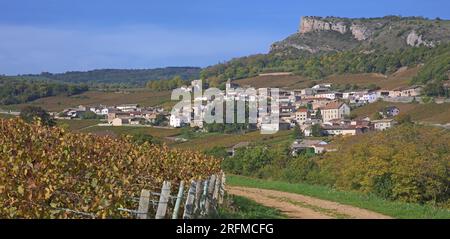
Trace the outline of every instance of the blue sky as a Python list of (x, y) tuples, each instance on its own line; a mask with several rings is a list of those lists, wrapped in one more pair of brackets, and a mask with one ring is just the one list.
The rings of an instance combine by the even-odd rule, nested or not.
[(450, 19), (450, 1), (444, 0), (395, 0), (379, 0), (375, 1), (341, 0), (300, 1), (288, 0), (271, 1), (265, 0), (254, 1), (232, 0), (223, 1), (205, 0), (178, 1), (124, 0), (0, 0), (0, 74), (18, 74), (48, 72), (62, 72), (74, 70), (87, 70), (103, 68), (149, 68), (169, 66), (207, 66), (236, 57), (267, 52), (271, 43), (282, 39), (297, 31), (300, 17), (306, 15), (356, 17), (375, 17), (389, 15), (436, 17)]

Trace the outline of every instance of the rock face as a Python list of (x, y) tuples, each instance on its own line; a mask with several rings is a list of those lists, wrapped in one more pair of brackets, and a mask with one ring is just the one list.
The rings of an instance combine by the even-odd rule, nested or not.
[(270, 51), (276, 54), (281, 55), (314, 54), (324, 52), (330, 52), (345, 51), (355, 49), (362, 52), (371, 52), (375, 49), (383, 51), (393, 51), (402, 48), (423, 46), (430, 47), (434, 47), (440, 44), (450, 43), (450, 20), (432, 20), (420, 17), (406, 17), (390, 16), (371, 18), (355, 18), (306, 16), (302, 18), (297, 32), (282, 40), (272, 44)]
[(410, 32), (407, 37), (406, 40), (407, 45), (415, 47), (423, 45), (429, 47), (434, 47), (434, 43), (433, 42), (429, 42), (424, 40), (423, 39), (422, 35), (418, 35), (414, 30)]
[(350, 28), (351, 32), (354, 37), (355, 38), (360, 41), (366, 40), (371, 36), (372, 32), (365, 27), (361, 25), (352, 24), (352, 25)]
[(325, 21), (318, 17), (302, 17), (302, 18), (299, 31), (301, 32), (299, 33), (305, 33), (315, 31), (330, 31), (330, 30), (339, 32), (343, 34), (347, 32), (347, 26), (342, 22), (335, 22), (337, 23)]
[(347, 23), (340, 21), (333, 21), (325, 20), (319, 17), (302, 17), (299, 32), (303, 34), (305, 33), (317, 31), (335, 31), (344, 34), (350, 30), (355, 39), (360, 41), (368, 39), (372, 33), (367, 28), (361, 25), (352, 24), (349, 28)]

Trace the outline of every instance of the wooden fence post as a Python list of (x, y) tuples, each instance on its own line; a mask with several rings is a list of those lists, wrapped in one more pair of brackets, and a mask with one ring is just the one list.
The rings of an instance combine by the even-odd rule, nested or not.
[(210, 212), (210, 209), (212, 201), (212, 193), (213, 195), (215, 185), (216, 177), (215, 175), (211, 175), (208, 185), (207, 193), (206, 197), (205, 206), (205, 212), (207, 216)]
[(203, 192), (201, 197), (200, 206), (200, 213), (201, 215), (205, 215), (206, 213), (206, 209), (205, 211), (206, 206), (208, 190), (208, 186), (209, 182), (210, 181), (206, 180), (204, 182)]
[(139, 219), (148, 219), (148, 214), (150, 199), (150, 191), (145, 189), (144, 188), (141, 192), (140, 198), (139, 201), (139, 205), (137, 217)]
[(219, 194), (219, 204), (222, 204), (223, 203), (223, 199), (225, 194), (225, 187), (226, 179), (225, 174), (223, 171), (221, 175), (222, 176), (220, 189)]
[(170, 196), (170, 182), (164, 181), (162, 187), (160, 196), (157, 210), (156, 214), (155, 219), (164, 219), (166, 214), (168, 204)]
[(176, 201), (173, 212), (172, 219), (177, 219), (179, 210), (180, 207), (183, 194), (184, 186), (184, 181), (181, 181), (180, 184), (178, 192)]
[(215, 207), (217, 206), (217, 204), (219, 196), (220, 189), (221, 183), (221, 175), (219, 174), (217, 174), (216, 177), (214, 189), (213, 194), (213, 201), (212, 201)]
[(197, 187), (197, 182), (193, 180), (189, 189), (186, 201), (183, 215), (183, 219), (192, 219), (194, 215), (194, 203), (196, 195)]
[(195, 204), (194, 213), (195, 215), (199, 214), (200, 209), (200, 205), (202, 197), (202, 182), (203, 181), (200, 180), (196, 181), (195, 194)]

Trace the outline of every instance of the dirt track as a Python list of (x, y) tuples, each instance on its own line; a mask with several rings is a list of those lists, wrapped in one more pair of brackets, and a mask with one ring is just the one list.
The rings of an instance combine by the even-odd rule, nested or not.
[(228, 186), (226, 191), (230, 194), (245, 197), (265, 206), (278, 209), (285, 215), (290, 218), (305, 219), (323, 219), (342, 218), (365, 219), (389, 219), (390, 217), (374, 212), (352, 206), (345, 205), (333, 202), (293, 193), (281, 192), (280, 191), (252, 188)]

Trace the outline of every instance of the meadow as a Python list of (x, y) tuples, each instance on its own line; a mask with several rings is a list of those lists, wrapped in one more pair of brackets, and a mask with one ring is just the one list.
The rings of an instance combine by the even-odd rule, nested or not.
[(351, 192), (339, 191), (325, 186), (321, 186), (302, 183), (291, 183), (276, 181), (265, 180), (233, 175), (227, 175), (227, 184), (234, 186), (240, 186), (265, 189), (269, 189), (300, 194), (358, 207), (381, 213), (395, 218), (412, 219), (450, 219), (450, 211), (446, 209), (438, 208), (431, 205), (423, 205), (411, 203), (407, 203), (398, 201), (389, 201), (372, 195), (368, 195), (355, 192)]

